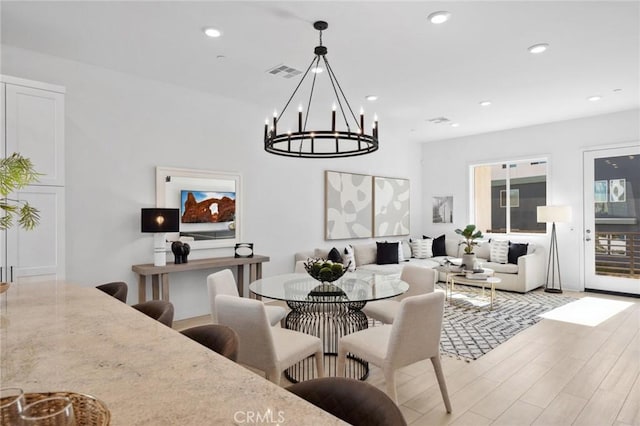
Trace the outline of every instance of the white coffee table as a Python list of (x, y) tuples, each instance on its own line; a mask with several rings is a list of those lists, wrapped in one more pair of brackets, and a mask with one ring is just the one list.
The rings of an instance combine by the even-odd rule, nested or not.
[[(481, 302), (486, 301), (489, 305), (489, 310), (493, 310), (493, 304), (495, 297), (495, 285), (501, 282), (500, 278), (491, 276), (485, 279), (475, 279), (467, 278), (466, 273), (453, 273), (447, 274), (446, 285), (446, 296), (449, 303), (460, 298), (468, 301), (475, 305), (477, 300)], [(467, 286), (465, 287), (455, 287), (456, 284)], [(469, 299), (470, 294), (475, 297)]]

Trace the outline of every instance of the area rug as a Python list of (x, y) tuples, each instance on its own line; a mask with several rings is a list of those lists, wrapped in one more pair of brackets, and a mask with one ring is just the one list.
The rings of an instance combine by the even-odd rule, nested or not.
[[(539, 291), (522, 294), (500, 291), (496, 291), (493, 309), (488, 311), (488, 307), (479, 308), (454, 301), (453, 303), (445, 302), (445, 308), (441, 341), (441, 354), (469, 361), (477, 359), (525, 329), (537, 323), (542, 319), (539, 315), (576, 300), (575, 298), (554, 294), (549, 294)], [(444, 284), (440, 287), (444, 291)]]

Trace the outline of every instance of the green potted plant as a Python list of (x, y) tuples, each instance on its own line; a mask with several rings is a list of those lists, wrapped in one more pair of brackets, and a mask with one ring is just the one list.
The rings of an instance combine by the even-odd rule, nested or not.
[(11, 193), (37, 181), (40, 174), (35, 171), (32, 162), (18, 153), (13, 154), (0, 160), (0, 175), (2, 178), (0, 181), (0, 208), (4, 213), (0, 219), (0, 230), (7, 230), (13, 226), (14, 216), (18, 216), (17, 225), (28, 230), (35, 228), (39, 221), (39, 211), (27, 202), (10, 198), (8, 198)]
[(462, 263), (468, 270), (472, 269), (476, 261), (475, 255), (473, 251), (474, 246), (478, 245), (478, 242), (474, 240), (483, 237), (481, 230), (476, 230), (476, 225), (472, 224), (468, 224), (464, 229), (455, 229), (455, 232), (463, 237), (465, 239), (460, 243), (464, 245), (464, 254), (462, 258)]
[[(22, 228), (28, 230), (35, 228), (39, 221), (39, 211), (27, 202), (9, 197), (11, 193), (37, 181), (40, 174), (34, 171), (33, 162), (17, 153), (13, 154), (0, 160), (0, 209), (2, 214), (0, 216), (0, 231), (6, 231), (14, 225), (14, 217), (17, 217), (17, 225)], [(8, 283), (0, 283), (0, 292), (6, 291), (9, 285)]]

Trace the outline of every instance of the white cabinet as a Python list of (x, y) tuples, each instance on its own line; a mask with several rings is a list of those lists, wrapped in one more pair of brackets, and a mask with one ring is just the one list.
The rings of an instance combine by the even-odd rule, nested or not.
[(64, 188), (56, 186), (38, 186), (34, 185), (23, 189), (16, 193), (16, 198), (27, 201), (33, 206), (37, 207), (40, 213), (40, 221), (38, 226), (29, 232), (15, 227), (7, 231), (7, 253), (8, 279), (22, 280), (28, 277), (37, 277), (45, 279), (57, 278), (61, 279), (64, 275), (64, 255), (65, 251), (64, 238), (65, 233), (64, 208)]
[(38, 185), (49, 185), (64, 186), (64, 89), (57, 86), (51, 86), (15, 78), (3, 77), (5, 113), (4, 119), (5, 131), (5, 156), (17, 151), (34, 162), (35, 170), (42, 174), (39, 179)]
[(11, 195), (11, 198), (27, 201), (40, 211), (40, 224), (33, 230), (27, 231), (15, 226), (9, 230), (1, 231), (0, 248), (0, 265), (2, 273), (0, 281), (28, 281), (46, 279), (64, 279), (65, 271), (65, 239), (64, 136), (64, 88), (57, 86), (6, 76), (0, 76), (0, 100), (3, 106), (0, 121), (2, 125), (2, 139), (0, 146), (2, 156), (9, 156), (15, 151), (32, 160), (36, 171), (42, 174), (37, 184), (28, 186)]

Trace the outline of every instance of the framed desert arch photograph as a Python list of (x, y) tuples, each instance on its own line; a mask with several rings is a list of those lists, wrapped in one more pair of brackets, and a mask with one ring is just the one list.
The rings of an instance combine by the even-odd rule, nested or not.
[(200, 170), (164, 167), (157, 166), (156, 171), (156, 207), (180, 208), (180, 233), (167, 234), (167, 240), (174, 241), (182, 238), (188, 240), (192, 250), (227, 247), (233, 247), (242, 240), (242, 179), (239, 173)]

